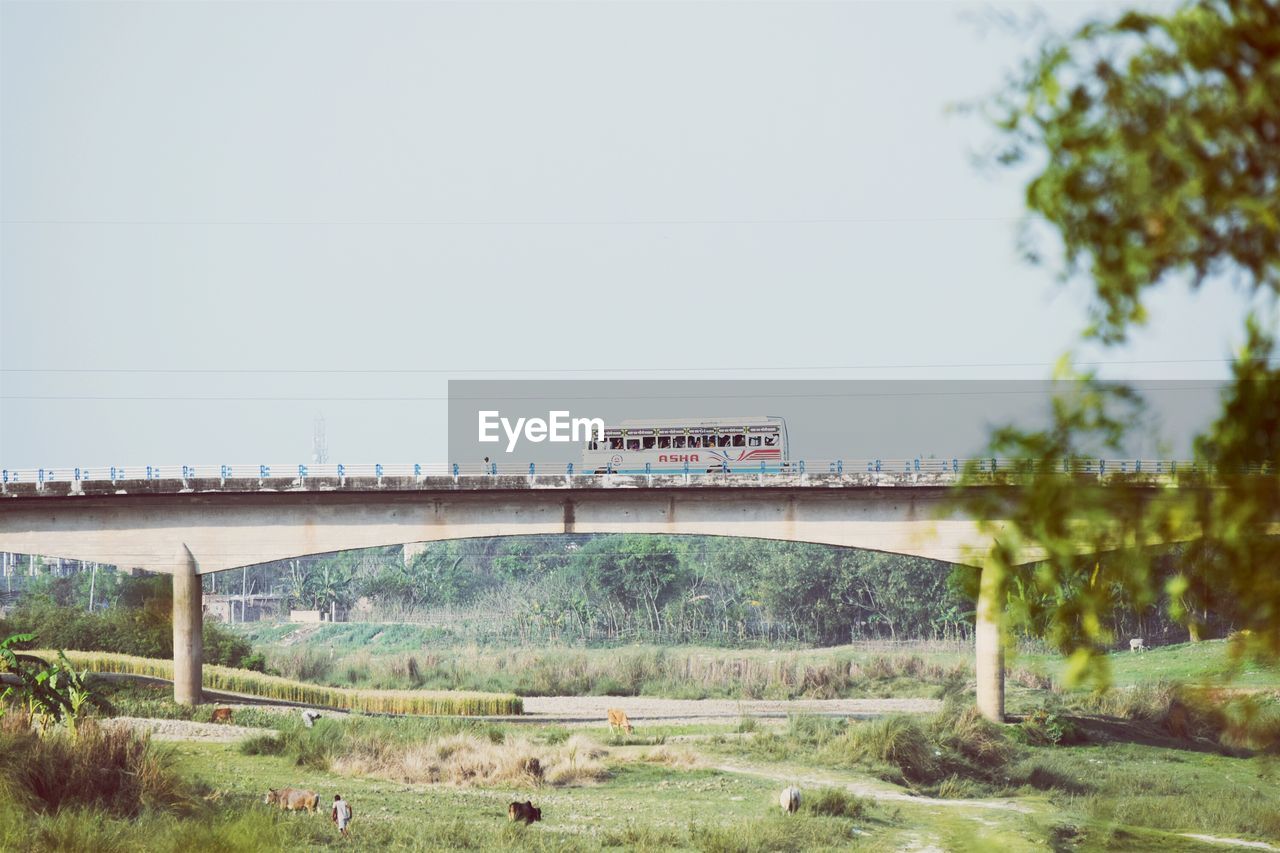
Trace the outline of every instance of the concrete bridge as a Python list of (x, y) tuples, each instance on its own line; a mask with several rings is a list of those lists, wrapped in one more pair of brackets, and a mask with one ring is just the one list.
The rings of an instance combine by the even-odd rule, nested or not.
[[(4, 483), (0, 495), (0, 549), (141, 568), (173, 575), (174, 684), (176, 702), (195, 704), (201, 699), (202, 617), (200, 575), (276, 560), (350, 549), (464, 538), (557, 533), (638, 533), (731, 536), (826, 544), (919, 556), (953, 563), (976, 564), (990, 543), (990, 534), (950, 507), (956, 466), (914, 471), (909, 464), (893, 473), (828, 466), (820, 473), (607, 475), (520, 475), (451, 471), (391, 475), (379, 465), (365, 473), (336, 468), (328, 477), (290, 468), (290, 476), (273, 478), (265, 465), (252, 477), (196, 476), (196, 469), (182, 469), (183, 477), (134, 479), (28, 478)], [(992, 720), (1004, 717), (1004, 664), (999, 622), (1001, 608), (984, 586), (978, 605), (976, 644), (979, 707)], [(985, 519), (998, 535), (1000, 519)]]

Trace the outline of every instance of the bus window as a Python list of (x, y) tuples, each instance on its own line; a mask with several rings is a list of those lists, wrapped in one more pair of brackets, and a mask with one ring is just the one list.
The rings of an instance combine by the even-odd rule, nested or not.
[(637, 438), (628, 438), (626, 441), (626, 450), (631, 451), (640, 450), (640, 440)]
[(642, 440), (642, 445), (643, 449), (648, 450), (653, 449), (655, 444), (655, 440), (653, 436), (645, 436)]
[(673, 444), (672, 446), (677, 449), (684, 449), (687, 445), (687, 437), (683, 435), (674, 436)]
[(753, 447), (757, 447), (761, 446), (761, 436), (757, 435), (753, 435), (748, 437), (748, 446)]
[(610, 450), (623, 450), (623, 439), (619, 437), (614, 437), (609, 440), (610, 444)]
[(718, 435), (716, 441), (716, 446), (721, 447), (726, 447), (730, 446), (730, 435)]
[(594, 439), (588, 441), (586, 447), (587, 450), (592, 451), (598, 450), (597, 441)]
[(765, 437), (765, 446), (772, 447), (777, 445), (778, 439), (778, 435), (769, 435)]
[(735, 434), (732, 438), (732, 446), (737, 447), (741, 447), (745, 446), (745, 436), (741, 434)]
[(688, 437), (688, 448), (696, 449), (701, 447), (701, 437), (695, 435)]
[(658, 449), (671, 449), (671, 436), (659, 436), (657, 445)]

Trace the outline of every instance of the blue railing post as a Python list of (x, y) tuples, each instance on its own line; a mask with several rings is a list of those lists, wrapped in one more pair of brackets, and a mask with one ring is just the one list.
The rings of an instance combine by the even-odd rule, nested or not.
[(1105, 475), (1106, 467), (1106, 463), (1105, 459), (1099, 458), (1098, 462), (1099, 470), (1099, 476)]
[(383, 466), (379, 463), (375, 463), (375, 472), (376, 482), (378, 486), (381, 486), (383, 477)]
[[(270, 476), (270, 470), (269, 466), (260, 464), (259, 476), (260, 480), (268, 479)], [(148, 472), (151, 470), (148, 468)]]
[(455, 483), (458, 481), (460, 471), (459, 466), (456, 462), (452, 464), (452, 476)]
[(762, 460), (760, 464), (760, 472), (762, 476), (766, 473), (766, 463)]
[(646, 477), (651, 477), (651, 463), (647, 461), (645, 463), (645, 471)]
[(421, 466), (419, 463), (414, 463), (413, 467), (415, 480), (421, 480), (422, 477)]
[(880, 459), (876, 459), (874, 463), (874, 469), (876, 474), (881, 473), (882, 469), (882, 463)]
[(567, 465), (567, 477), (572, 480), (574, 473), (574, 463), (570, 462)]
[(613, 464), (611, 459), (606, 466), (606, 474), (612, 475), (613, 471)]
[(529, 478), (532, 479), (535, 477), (535, 463), (531, 462), (529, 465)]
[(958, 475), (959, 468), (958, 459), (953, 457), (952, 464), (952, 470), (954, 474)]
[(306, 464), (298, 464), (298, 478), (301, 484), (305, 484), (308, 474), (308, 470)]
[(913, 460), (913, 464), (914, 472), (919, 473), (921, 469), (921, 461), (918, 457)]
[(345, 486), (345, 468), (344, 464), (340, 463), (337, 466), (337, 472), (340, 486)]
[(836, 471), (837, 475), (843, 475), (843, 464), (842, 460), (836, 460)]
[(683, 474), (687, 482), (690, 473), (689, 464), (686, 459), (683, 464)]
[[(220, 487), (225, 487), (225, 482), (230, 474), (230, 470), (227, 465), (224, 464), (220, 466), (219, 478), (220, 476)], [(114, 469), (113, 467), (112, 472), (114, 479)]]
[(1141, 473), (1141, 460), (1135, 460), (1135, 473)]
[(802, 476), (805, 474), (806, 469), (806, 465), (805, 460), (801, 459), (798, 465), (799, 474)]

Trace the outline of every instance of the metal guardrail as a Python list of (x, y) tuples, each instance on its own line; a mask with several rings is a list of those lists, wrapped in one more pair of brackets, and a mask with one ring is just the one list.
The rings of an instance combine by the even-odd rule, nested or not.
[[(863, 458), (808, 460), (712, 468), (696, 465), (654, 467), (647, 463), (643, 470), (588, 472), (573, 463), (540, 466), (533, 463), (358, 463), (314, 463), (76, 466), (0, 470), (0, 490), (6, 491), (12, 486), (43, 488), (47, 483), (98, 484), (157, 480), (245, 485), (249, 483), (287, 480), (304, 489), (308, 480), (322, 480), (342, 486), (349, 480), (380, 483), (385, 479), (422, 481), (439, 478), (476, 480), (486, 478), (510, 477), (573, 479), (579, 477), (663, 477), (667, 482), (673, 475), (687, 481), (709, 477), (754, 477), (761, 481), (772, 478), (805, 479), (806, 475), (869, 476), (900, 481), (922, 480), (931, 483), (953, 483), (969, 470), (992, 475), (1029, 473), (1034, 470), (1025, 460), (1009, 459)], [(1191, 461), (1164, 459), (1098, 459), (1063, 460), (1051, 467), (1054, 474), (1095, 476), (1102, 480), (1116, 477), (1172, 482), (1180, 474), (1209, 471)], [(1258, 465), (1236, 473), (1274, 476), (1274, 466)]]

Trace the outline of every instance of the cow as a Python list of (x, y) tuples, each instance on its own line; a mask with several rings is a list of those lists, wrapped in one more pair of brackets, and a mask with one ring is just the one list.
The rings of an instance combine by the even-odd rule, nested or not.
[(1129, 645), (1131, 653), (1141, 653), (1146, 651), (1144, 639), (1140, 638), (1134, 638), (1129, 641)]
[(230, 724), (233, 720), (233, 713), (231, 708), (225, 707), (214, 708), (212, 713), (211, 722), (216, 723), (225, 723)]
[(781, 808), (788, 814), (796, 813), (800, 807), (801, 797), (801, 792), (796, 786), (788, 786), (781, 792), (779, 800)]
[(308, 810), (316, 814), (318, 807), (318, 794), (313, 791), (289, 788), (269, 789), (264, 799), (264, 803), (269, 805), (274, 804), (279, 806), (282, 811)]
[(615, 732), (619, 729), (623, 730), (628, 734), (633, 734), (633, 726), (629, 721), (625, 712), (620, 709), (607, 709), (608, 721), (611, 732)]
[(522, 821), (527, 825), (541, 820), (541, 811), (529, 801), (525, 801), (524, 803), (516, 802), (509, 803), (508, 814), (510, 822)]

